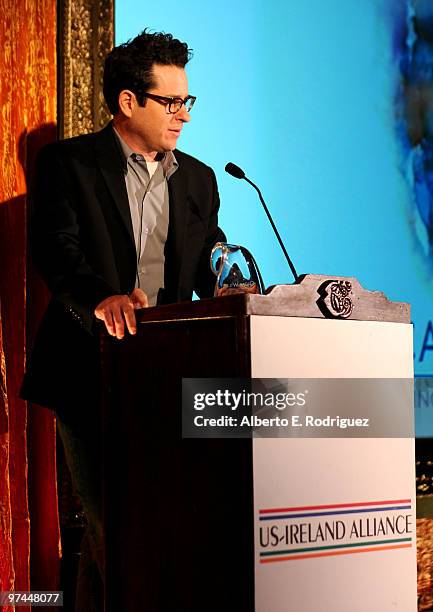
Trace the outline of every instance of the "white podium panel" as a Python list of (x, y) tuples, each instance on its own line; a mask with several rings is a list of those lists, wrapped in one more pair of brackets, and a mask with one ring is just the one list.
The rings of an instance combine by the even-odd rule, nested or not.
[[(394, 611), (417, 612), (415, 480), (414, 438), (322, 438), (305, 438), (253, 439), (255, 551), (255, 612), (317, 612), (389, 612)], [(413, 377), (412, 325), (400, 323), (250, 316), (252, 378), (394, 378), (409, 379)], [(413, 403), (409, 397), (406, 409), (413, 414)]]

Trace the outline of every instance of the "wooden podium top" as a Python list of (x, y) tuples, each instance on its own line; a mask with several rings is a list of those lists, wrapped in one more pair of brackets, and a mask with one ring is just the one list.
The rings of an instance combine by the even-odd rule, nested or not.
[(137, 311), (137, 323), (159, 322), (186, 319), (199, 319), (255, 315), (353, 320), (410, 323), (410, 305), (402, 302), (391, 302), (382, 292), (365, 290), (355, 278), (308, 274), (300, 277), (300, 283), (289, 285), (279, 285), (269, 288), (266, 295), (248, 294), (244, 293), (225, 295), (219, 297), (154, 307)]

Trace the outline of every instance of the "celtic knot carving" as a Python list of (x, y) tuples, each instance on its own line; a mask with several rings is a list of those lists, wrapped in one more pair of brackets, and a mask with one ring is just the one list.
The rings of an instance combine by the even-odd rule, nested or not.
[(330, 285), (330, 303), (333, 310), (336, 314), (343, 318), (347, 318), (351, 315), (353, 308), (352, 302), (349, 296), (353, 287), (349, 281), (337, 281)]
[(317, 304), (323, 315), (327, 318), (341, 318), (346, 319), (350, 317), (353, 311), (353, 303), (350, 296), (352, 292), (352, 282), (345, 280), (335, 280), (331, 279), (322, 283), (318, 288), (318, 292), (321, 297), (317, 300)]

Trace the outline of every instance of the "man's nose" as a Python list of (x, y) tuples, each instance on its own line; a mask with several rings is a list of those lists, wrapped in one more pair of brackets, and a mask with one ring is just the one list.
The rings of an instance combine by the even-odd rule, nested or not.
[(181, 109), (179, 110), (177, 114), (177, 118), (183, 122), (189, 122), (191, 117), (190, 118), (190, 114), (187, 110), (185, 106), (186, 105), (182, 105)]

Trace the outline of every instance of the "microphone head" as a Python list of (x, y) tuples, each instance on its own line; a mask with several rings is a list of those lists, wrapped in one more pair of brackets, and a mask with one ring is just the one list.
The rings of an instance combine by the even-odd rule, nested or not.
[(231, 175), (236, 178), (241, 179), (245, 178), (245, 173), (240, 167), (230, 162), (225, 166), (225, 171), (229, 173)]

